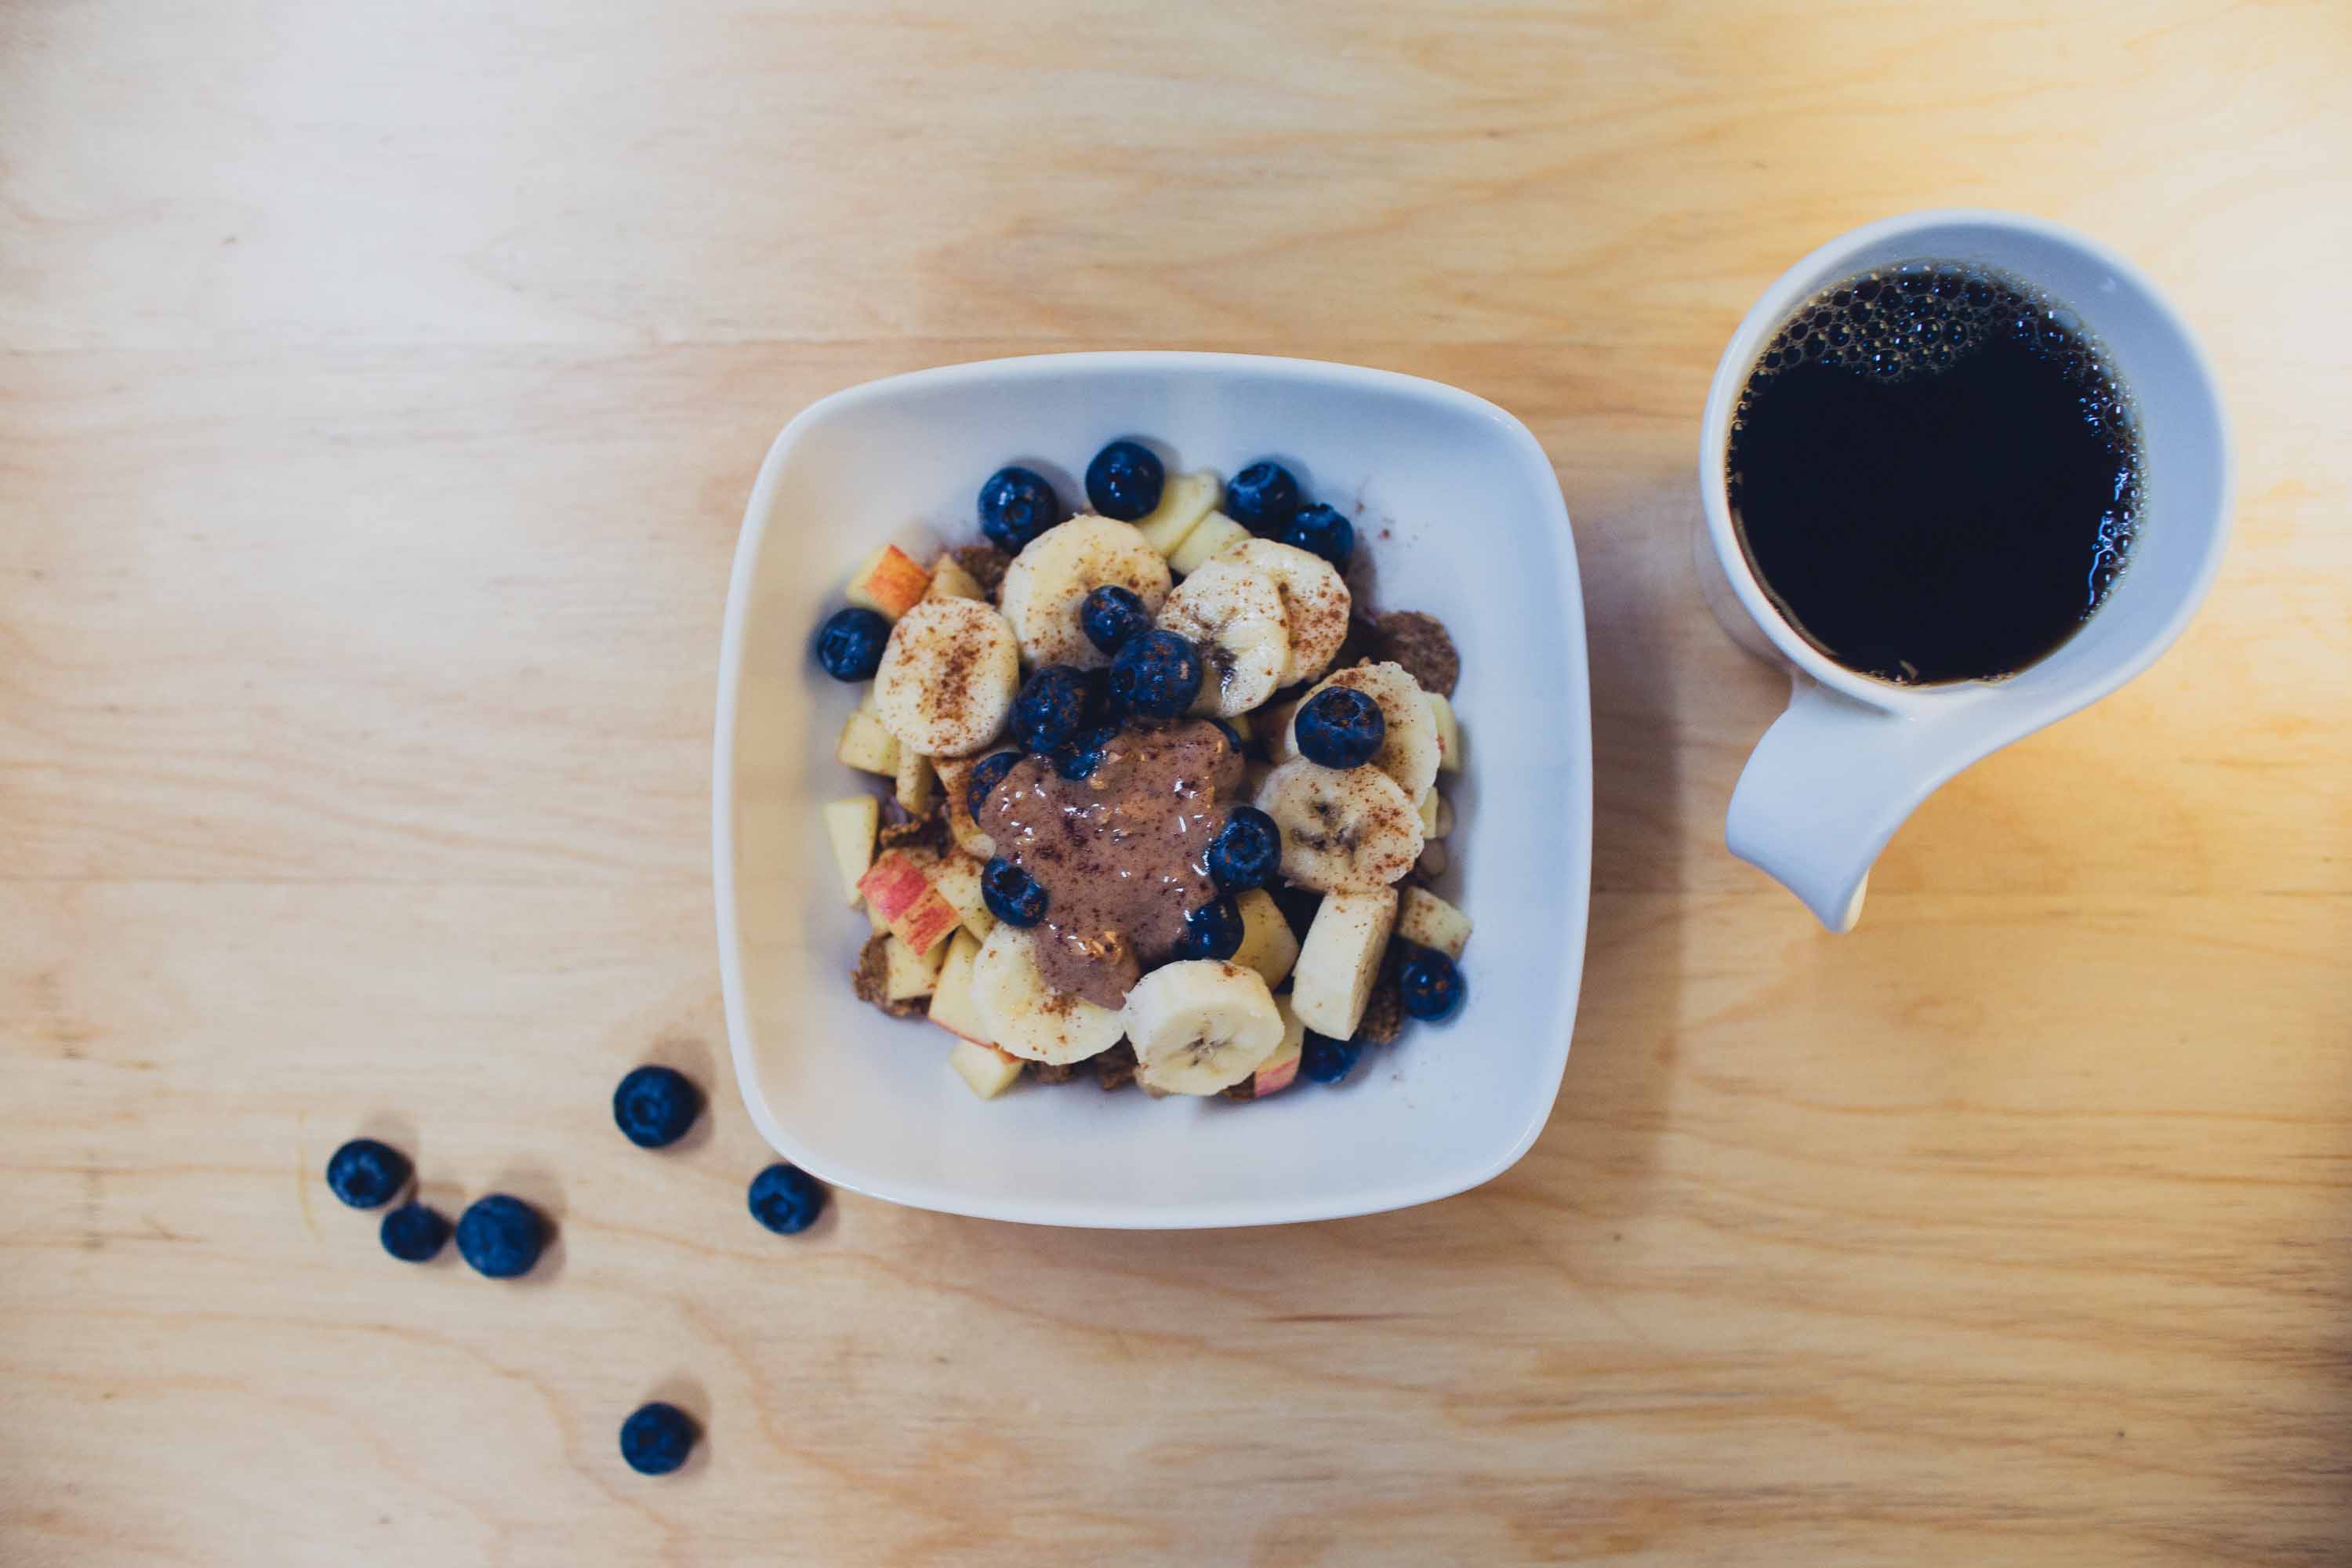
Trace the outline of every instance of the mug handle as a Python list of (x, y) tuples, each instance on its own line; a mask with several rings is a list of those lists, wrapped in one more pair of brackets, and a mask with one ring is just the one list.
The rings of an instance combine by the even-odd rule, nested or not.
[(1850, 932), (1861, 913), (1871, 868), (1895, 833), (1929, 793), (2001, 743), (1960, 712), (1943, 719), (1920, 719), (1876, 709), (1829, 689), (1801, 671), (1793, 671), (1790, 704), (1758, 743), (1739, 777), (1726, 818), (1726, 839), (1730, 851), (1785, 885), (1832, 932)]

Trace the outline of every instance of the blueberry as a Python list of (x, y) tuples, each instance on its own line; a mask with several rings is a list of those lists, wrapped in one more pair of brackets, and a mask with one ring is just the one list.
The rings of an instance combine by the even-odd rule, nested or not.
[(1130, 636), (1150, 625), (1150, 617), (1139, 597), (1133, 591), (1118, 584), (1102, 584), (1090, 590), (1080, 604), (1080, 626), (1092, 646), (1106, 653), (1115, 652)]
[(547, 1226), (537, 1211), (520, 1199), (505, 1194), (493, 1194), (476, 1201), (462, 1215), (455, 1232), (457, 1248), (467, 1263), (487, 1278), (506, 1279), (526, 1275), (538, 1262), (547, 1239)]
[(699, 1113), (700, 1097), (694, 1085), (682, 1075), (667, 1067), (646, 1066), (633, 1070), (621, 1080), (613, 1098), (613, 1112), (618, 1127), (632, 1142), (643, 1148), (660, 1148), (675, 1142), (688, 1131)]
[(1185, 931), (1178, 945), (1181, 958), (1229, 960), (1241, 945), (1245, 926), (1235, 901), (1229, 896), (1221, 896), (1190, 911), (1186, 916)]
[(397, 1259), (415, 1263), (427, 1262), (438, 1254), (448, 1239), (452, 1230), (448, 1220), (437, 1211), (415, 1201), (387, 1212), (380, 1226), (380, 1240), (385, 1251)]
[(1287, 469), (1272, 460), (1262, 459), (1245, 468), (1227, 485), (1223, 510), (1234, 520), (1261, 536), (1280, 537), (1299, 508), (1300, 495), (1297, 481)]
[(1309, 761), (1337, 770), (1365, 765), (1379, 751), (1385, 739), (1385, 719), (1372, 698), (1355, 688), (1332, 686), (1317, 693), (1297, 710), (1294, 727), (1298, 752)]
[(875, 677), (890, 633), (890, 622), (875, 611), (860, 607), (848, 607), (836, 612), (824, 622), (818, 639), (818, 658), (824, 669), (835, 679), (846, 682), (865, 681)]
[(620, 1433), (621, 1451), (625, 1462), (638, 1473), (651, 1476), (670, 1474), (682, 1467), (698, 1436), (694, 1422), (685, 1413), (667, 1403), (654, 1402), (640, 1407), (625, 1421)]
[(1302, 939), (1309, 932), (1324, 898), (1322, 893), (1289, 883), (1277, 881), (1269, 886), (1268, 889), (1294, 935)]
[(1124, 710), (1139, 716), (1167, 719), (1181, 715), (1197, 697), (1203, 675), (1201, 658), (1192, 643), (1178, 634), (1154, 628), (1133, 637), (1114, 658), (1110, 668), (1110, 692), (1113, 702)]
[(1352, 1068), (1360, 1054), (1360, 1047), (1354, 1042), (1339, 1040), (1308, 1031), (1303, 1045), (1300, 1069), (1308, 1079), (1318, 1083), (1334, 1084), (1343, 1079)]
[(1048, 481), (1029, 468), (1013, 466), (999, 469), (980, 488), (978, 508), (982, 533), (1007, 554), (1016, 554), (1034, 539), (1064, 520), (1065, 512), (1059, 497)]
[(1108, 747), (1118, 734), (1118, 725), (1105, 724), (1083, 731), (1050, 753), (1050, 760), (1055, 771), (1063, 779), (1075, 782), (1088, 778), (1100, 764)]
[(405, 1155), (375, 1140), (362, 1138), (350, 1141), (333, 1152), (326, 1169), (326, 1179), (333, 1194), (346, 1205), (364, 1209), (376, 1208), (393, 1199), (407, 1183), (413, 1168)]
[(1406, 958), (1399, 972), (1402, 1005), (1406, 1013), (1418, 1019), (1437, 1019), (1446, 1015), (1460, 1003), (1465, 987), (1457, 965), (1442, 952), (1420, 948)]
[(1279, 827), (1269, 815), (1255, 807), (1244, 805), (1234, 807), (1209, 844), (1206, 858), (1207, 869), (1218, 886), (1230, 892), (1265, 887), (1275, 879), (1279, 868), (1282, 844)]
[(1046, 752), (1072, 738), (1083, 726), (1087, 696), (1086, 673), (1069, 665), (1050, 665), (1037, 670), (1022, 688), (1013, 703), (1008, 722), (1013, 741), (1026, 752)]
[(1238, 731), (1224, 719), (1212, 716), (1208, 720), (1223, 735), (1230, 751), (1235, 755), (1241, 755), (1244, 750), (1244, 742)]
[(1356, 542), (1354, 524), (1334, 508), (1325, 503), (1301, 509), (1280, 535), (1283, 542), (1322, 557), (1336, 568), (1345, 570)]
[(1111, 519), (1132, 521), (1147, 516), (1160, 505), (1165, 473), (1158, 456), (1133, 440), (1117, 440), (1103, 447), (1089, 464), (1085, 479), (1087, 499), (1098, 514)]
[(989, 910), (1004, 923), (1022, 929), (1036, 926), (1045, 917), (1048, 902), (1046, 891), (1022, 868), (1009, 859), (998, 858), (989, 861), (982, 873), (982, 898)]
[(749, 1185), (749, 1209), (761, 1225), (782, 1236), (802, 1232), (815, 1221), (825, 1204), (826, 1189), (813, 1177), (791, 1163), (778, 1163), (766, 1167)]
[(982, 759), (975, 767), (967, 783), (967, 809), (974, 818), (978, 818), (992, 791), (1021, 759), (1020, 753), (1013, 752), (1000, 752)]
[(1110, 696), (1108, 668), (1097, 668), (1086, 670), (1086, 697), (1084, 728), (1090, 730), (1108, 725), (1115, 727), (1118, 717)]

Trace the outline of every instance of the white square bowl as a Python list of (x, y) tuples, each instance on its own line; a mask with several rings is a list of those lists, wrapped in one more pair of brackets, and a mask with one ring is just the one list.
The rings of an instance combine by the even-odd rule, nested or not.
[[(1527, 1152), (1549, 1118), (1569, 1048), (1585, 944), (1591, 825), (1589, 689), (1581, 599), (1569, 516), (1550, 463), (1525, 426), (1497, 406), (1449, 386), (1372, 369), (1242, 355), (1126, 353), (1042, 356), (952, 366), (858, 385), (808, 407), (779, 435), (754, 485), (735, 562), (723, 637), (714, 768), (714, 876), (726, 1012), (740, 1092), (758, 1128), (782, 1156), (835, 1184), (906, 1205), (994, 1219), (1086, 1226), (1175, 1228), (1296, 1222), (1378, 1212), (1448, 1196), (1497, 1176)], [(862, 553), (888, 540), (927, 562), (940, 545), (975, 542), (974, 498), (982, 479), (1009, 461), (1037, 468), (1077, 500), (1073, 476), (1104, 443), (1122, 435), (1150, 440), (1179, 467), (1231, 472), (1269, 453), (1288, 462), (1310, 494), (1355, 515), (1383, 609), (1420, 608), (1443, 620), (1459, 646), (1466, 772), (1449, 780), (1456, 817), (1445, 889), (1474, 918), (1465, 1006), (1444, 1025), (1412, 1024), (1398, 1046), (1372, 1048), (1337, 1089), (1307, 1082), (1255, 1104), (1024, 1084), (995, 1101), (979, 1101), (946, 1064), (951, 1037), (919, 1020), (893, 1020), (852, 997), (846, 980), (868, 926), (848, 907), (820, 822), (821, 803), (878, 784), (835, 762), (834, 742), (859, 691), (827, 679), (811, 658), (812, 637)]]

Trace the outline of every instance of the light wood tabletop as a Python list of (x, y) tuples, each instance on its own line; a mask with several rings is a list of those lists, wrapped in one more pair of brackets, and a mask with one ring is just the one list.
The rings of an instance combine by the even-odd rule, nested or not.
[[(0, 1563), (25, 1564), (765, 1563), (2309, 1563), (2352, 1558), (2352, 13), (2340, 4), (978, 6), (0, 3), (0, 1032), (11, 1107), (0, 1165)], [(708, 867), (709, 753), (723, 589), (751, 478), (778, 426), (818, 395), (888, 372), (1011, 353), (1129, 345), (1255, 350), (1384, 365), (1458, 384), (1522, 416), (1553, 458), (1575, 521), (1591, 626), (1598, 814), (1591, 939), (1576, 1043), (1547, 1133), (1507, 1176), (1433, 1206), (1313, 1227), (1169, 1235), (1062, 1232), (949, 1218), (845, 1195), (797, 1239), (756, 1228), (743, 1190), (766, 1158), (728, 1072)], [(1939, 204), (2012, 207), (2074, 224), (2136, 258), (2195, 322), (2227, 385), (2241, 465), (2234, 540), (2219, 586), (2186, 638), (2124, 692), (1966, 773), (1896, 837), (1856, 934), (1834, 939), (1721, 844), (1729, 786), (1787, 688), (1718, 635), (1693, 583), (1697, 416), (1717, 353), (1754, 295), (1813, 244), (1872, 216)], [(557, 1216), (558, 1251), (519, 1286), (393, 1262), (320, 1178), (327, 1153), (360, 1131), (406, 1147), (443, 1207), (502, 1186)], [(613, 1130), (612, 1086), (646, 1059), (687, 1068), (713, 1108), (683, 1148), (644, 1154)], [(707, 1427), (686, 1472), (655, 1481), (622, 1467), (620, 1420), (666, 1394)]]

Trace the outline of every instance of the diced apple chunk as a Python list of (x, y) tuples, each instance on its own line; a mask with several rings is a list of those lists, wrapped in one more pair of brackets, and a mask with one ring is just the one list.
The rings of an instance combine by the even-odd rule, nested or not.
[(879, 803), (874, 796), (864, 795), (827, 803), (821, 810), (829, 840), (845, 883), (847, 903), (854, 908), (863, 896), (858, 884), (872, 864), (879, 816)]
[(1473, 929), (1470, 918), (1459, 909), (1423, 888), (1408, 888), (1402, 896), (1395, 933), (1400, 939), (1444, 952), (1450, 958), (1459, 960)]
[(992, 1100), (1004, 1092), (1020, 1078), (1023, 1061), (990, 1046), (960, 1038), (950, 1050), (949, 1063), (980, 1099)]
[(926, 954), (960, 924), (956, 911), (929, 882), (924, 864), (904, 851), (895, 849), (882, 853), (860, 882), (861, 892), (887, 923), (892, 935), (919, 954)]
[(1301, 1061), (1306, 1026), (1296, 1014), (1287, 996), (1276, 996), (1275, 1002), (1285, 1026), (1283, 1040), (1275, 1051), (1255, 1071), (1253, 1081), (1253, 1098), (1261, 1099), (1289, 1087), (1296, 1078)]
[(981, 944), (967, 932), (958, 931), (950, 942), (929, 1003), (929, 1019), (971, 1043), (988, 1045), (986, 1027), (981, 1022), (972, 997), (972, 974)]
[(935, 945), (928, 954), (919, 954), (894, 935), (885, 941), (886, 981), (886, 994), (892, 1001), (917, 999), (931, 995), (947, 952), (945, 945)]
[(899, 806), (914, 817), (927, 816), (935, 796), (936, 777), (930, 759), (902, 744), (896, 772), (895, 797)]
[(1439, 837), (1437, 829), (1441, 801), (1433, 784), (1423, 795), (1417, 804), (1425, 840)]
[(929, 585), (929, 574), (895, 545), (886, 545), (868, 556), (853, 575), (845, 592), (850, 605), (871, 609), (895, 621), (925, 596)]
[(1213, 556), (1251, 537), (1246, 528), (1222, 512), (1213, 510), (1191, 531), (1168, 559), (1171, 569), (1178, 577), (1188, 575)]
[(1202, 471), (1170, 477), (1164, 485), (1159, 507), (1135, 523), (1146, 542), (1164, 558), (1172, 556), (1193, 531), (1222, 500), (1221, 486), (1213, 473)]
[(1271, 990), (1288, 976), (1299, 952), (1299, 944), (1275, 900), (1263, 889), (1251, 889), (1237, 895), (1236, 903), (1244, 923), (1240, 947), (1234, 953), (1230, 962), (1257, 971)]
[(933, 563), (926, 596), (933, 598), (952, 597), (983, 601), (987, 595), (980, 583), (949, 552), (943, 552)]
[(900, 743), (871, 711), (862, 708), (853, 712), (845, 725), (836, 748), (836, 759), (849, 767), (895, 779), (900, 763)]
[(981, 884), (985, 863), (958, 849), (943, 857), (928, 869), (933, 886), (957, 912), (961, 924), (977, 939), (984, 942), (998, 922), (987, 907)]
[(1463, 744), (1458, 722), (1451, 703), (1445, 697), (1434, 692), (1424, 692), (1436, 721), (1440, 749), (1440, 771), (1460, 773), (1463, 767)]

